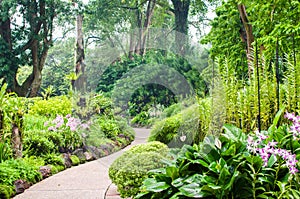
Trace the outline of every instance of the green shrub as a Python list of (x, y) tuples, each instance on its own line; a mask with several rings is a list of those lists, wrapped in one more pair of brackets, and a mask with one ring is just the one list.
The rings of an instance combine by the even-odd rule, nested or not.
[(49, 120), (49, 117), (44, 116), (40, 115), (36, 115), (26, 114), (24, 116), (24, 123), (23, 130), (26, 131), (40, 130), (44, 130), (48, 129), (43, 125)]
[(64, 168), (65, 163), (64, 165), (64, 160), (62, 156), (60, 155), (51, 153), (51, 154), (44, 155), (43, 158), (46, 165), (49, 165), (47, 164), (57, 166), (63, 166)]
[(10, 199), (13, 194), (14, 194), (14, 190), (12, 186), (11, 186), (0, 184), (0, 198), (3, 199)]
[(34, 132), (27, 132), (23, 142), (24, 147), (24, 151), (26, 155), (31, 156), (41, 156), (50, 153), (55, 152), (58, 150), (58, 146), (56, 145), (50, 140), (41, 132), (37, 131), (32, 131)]
[(68, 96), (55, 96), (57, 97), (52, 97), (47, 100), (44, 100), (40, 98), (36, 98), (33, 100), (33, 104), (29, 109), (29, 114), (36, 115), (40, 115), (49, 117), (54, 117), (57, 115), (66, 115), (71, 113), (72, 111), (72, 106), (71, 101)]
[(109, 176), (112, 181), (116, 184), (120, 193), (121, 197), (128, 197), (136, 195), (138, 193), (139, 187), (144, 179), (148, 176), (148, 171), (164, 166), (163, 159), (167, 157), (168, 150), (167, 146), (159, 142), (149, 142), (149, 143), (137, 145), (126, 151), (118, 158), (112, 164), (109, 169)]
[(147, 112), (143, 111), (141, 112), (134, 117), (131, 121), (132, 124), (141, 125), (141, 126), (145, 126), (149, 125), (149, 122), (150, 116)]
[(98, 121), (97, 121), (100, 127), (100, 129), (104, 134), (107, 138), (113, 138), (117, 136), (117, 135), (121, 133), (121, 132), (120, 128), (115, 120), (107, 117), (99, 117)]
[(42, 165), (43, 167), (45, 164), (45, 162), (43, 158), (42, 157), (30, 156), (31, 157), (25, 156), (27, 157), (23, 157), (22, 161), (23, 159), (24, 163), (35, 167), (37, 171)]
[(37, 171), (36, 167), (37, 166), (28, 164), (22, 160), (20, 159), (16, 159), (18, 160), (10, 160), (0, 163), (0, 184), (8, 185), (9, 186), (13, 186), (15, 181), (19, 179), (25, 180), (29, 183), (35, 183), (41, 180), (42, 178), (41, 174)]
[(170, 117), (177, 114), (178, 113), (183, 109), (183, 105), (180, 103), (175, 103), (177, 104), (172, 104), (172, 105), (164, 109), (163, 114), (162, 112), (162, 117), (166, 117), (164, 118)]
[(200, 116), (204, 114), (202, 111), (200, 115), (199, 108), (203, 106), (196, 104), (170, 117), (163, 120), (157, 122), (152, 128), (150, 138), (149, 136), (149, 141), (159, 141), (163, 143), (167, 144), (171, 147), (180, 147), (184, 145), (184, 144), (188, 144), (197, 143), (202, 140), (206, 134), (208, 130), (210, 117), (206, 115), (201, 121)]
[(6, 139), (1, 139), (0, 137), (0, 163), (11, 158), (12, 156), (12, 151), (10, 146), (8, 142), (10, 140)]
[(55, 174), (59, 172), (64, 170), (66, 168), (64, 166), (60, 165), (50, 165), (51, 169), (51, 174)]
[(80, 159), (75, 155), (71, 155), (70, 158), (72, 162), (72, 165), (75, 166), (79, 165), (80, 163)]
[(115, 116), (114, 118), (116, 122), (119, 127), (120, 131), (120, 133), (128, 137), (129, 139), (130, 137), (130, 141), (133, 141), (135, 136), (135, 131), (130, 127), (125, 119), (119, 116)]

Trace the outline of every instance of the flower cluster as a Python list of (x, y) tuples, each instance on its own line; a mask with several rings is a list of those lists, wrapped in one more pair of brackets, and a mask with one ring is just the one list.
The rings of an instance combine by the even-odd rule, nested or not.
[[(278, 143), (272, 140), (267, 142), (265, 140), (269, 137), (261, 132), (256, 132), (255, 136), (248, 136), (247, 145), (247, 149), (251, 152), (255, 154), (258, 154), (262, 159), (264, 163), (264, 167), (268, 165), (269, 158), (273, 155), (275, 156), (279, 156), (285, 161), (285, 165), (289, 168), (291, 174), (294, 174), (299, 171), (296, 167), (296, 163), (299, 161), (296, 159), (296, 155), (284, 149), (276, 148), (277, 144)], [(266, 145), (265, 142), (268, 143)]]
[(49, 125), (49, 122), (45, 122), (44, 125), (45, 126), (49, 126), (49, 127), (48, 128), (49, 131), (57, 131), (62, 128), (66, 127), (70, 129), (71, 131), (75, 131), (79, 129), (79, 128), (84, 130), (88, 130), (91, 124), (90, 122), (86, 123), (82, 123), (80, 119), (72, 117), (69, 113), (65, 118), (63, 116), (59, 115), (51, 122), (50, 121), (51, 126), (50, 127)]
[(293, 134), (293, 136), (295, 140), (299, 140), (300, 136), (300, 116), (295, 116), (295, 114), (293, 113), (288, 113), (288, 111), (285, 115), (285, 119), (286, 118), (294, 123), (290, 126), (290, 130)]

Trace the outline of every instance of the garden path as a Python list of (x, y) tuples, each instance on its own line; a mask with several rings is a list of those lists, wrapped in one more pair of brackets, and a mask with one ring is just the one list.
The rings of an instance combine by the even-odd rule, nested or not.
[[(124, 151), (137, 144), (144, 143), (147, 139), (150, 133), (150, 129), (135, 128), (136, 135), (135, 139), (131, 144), (122, 150), (110, 155), (91, 162), (86, 163), (63, 171), (48, 178), (32, 186), (23, 193), (16, 196), (14, 199), (106, 199), (118, 199), (121, 197), (118, 196), (114, 186), (110, 186), (112, 181), (109, 179), (108, 172), (109, 167), (115, 159), (121, 155)], [(108, 193), (106, 198), (106, 192)]]

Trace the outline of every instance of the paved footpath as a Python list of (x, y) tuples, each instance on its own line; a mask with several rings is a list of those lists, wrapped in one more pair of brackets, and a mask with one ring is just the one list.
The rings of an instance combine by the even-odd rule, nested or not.
[[(116, 194), (115, 186), (111, 186), (111, 180), (109, 179), (108, 172), (109, 167), (114, 160), (121, 155), (124, 151), (137, 144), (144, 143), (147, 139), (149, 135), (150, 131), (149, 129), (135, 129), (136, 133), (136, 137), (132, 144), (120, 151), (105, 157), (65, 170), (48, 178), (47, 178), (36, 184), (32, 186), (23, 193), (16, 196), (15, 199), (106, 199), (116, 199), (121, 198)], [(107, 191), (109, 196), (105, 197)]]

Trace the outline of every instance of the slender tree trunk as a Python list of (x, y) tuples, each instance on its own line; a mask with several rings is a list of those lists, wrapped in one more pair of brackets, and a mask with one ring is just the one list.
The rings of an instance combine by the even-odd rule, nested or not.
[(140, 10), (138, 8), (136, 11), (136, 15), (137, 31), (137, 43), (135, 47), (135, 54), (140, 54), (141, 50), (141, 46), (142, 30), (142, 14)]
[(129, 47), (129, 51), (128, 56), (130, 60), (133, 60), (133, 55), (135, 51), (135, 34), (134, 29), (131, 29), (130, 35), (130, 39), (129, 43), (130, 41)]
[(75, 89), (82, 92), (85, 92), (86, 88), (85, 89), (86, 85), (85, 68), (85, 63), (84, 44), (84, 40), (82, 26), (83, 28), (83, 16), (79, 14), (77, 17), (76, 22), (76, 31), (77, 29), (76, 44), (75, 63), (75, 72), (77, 77), (78, 77), (75, 81), (74, 86), (75, 84)]
[(12, 130), (12, 138), (11, 143), (12, 141), (13, 157), (16, 158), (22, 158), (22, 129), (23, 119), (22, 115), (17, 114), (13, 117)]
[(176, 52), (182, 55), (184, 55), (186, 52), (187, 48), (187, 44), (188, 24), (188, 17), (190, 5), (190, 0), (172, 0), (173, 6), (174, 6), (175, 22), (175, 32), (176, 30), (175, 37), (175, 42), (176, 42), (175, 46), (176, 48)]
[(150, 26), (152, 17), (154, 13), (155, 3), (156, 5), (156, 0), (149, 0), (148, 3), (146, 14), (145, 22), (144, 23), (144, 27), (143, 27), (140, 41), (141, 41), (140, 47), (141, 49), (140, 54), (143, 55), (146, 53), (146, 36)]
[(249, 77), (250, 77), (253, 71), (251, 64), (253, 61), (253, 55), (252, 57), (253, 48), (252, 44), (254, 41), (254, 37), (253, 33), (252, 26), (249, 21), (245, 6), (246, 5), (240, 4), (239, 3), (238, 8), (240, 14), (240, 18), (243, 25), (243, 29), (240, 32), (244, 42), (246, 43), (246, 51), (248, 63), (248, 73)]

